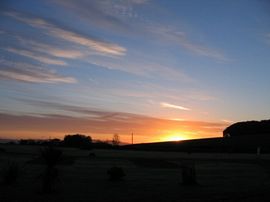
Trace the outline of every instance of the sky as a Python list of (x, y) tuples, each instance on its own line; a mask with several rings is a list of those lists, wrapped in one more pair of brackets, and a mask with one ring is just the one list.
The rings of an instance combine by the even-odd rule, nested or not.
[(270, 111), (270, 95), (269, 91), (270, 81), (270, 3), (265, 0), (204, 0), (172, 1), (160, 0), (37, 0), (2, 0), (0, 7), (0, 138), (33, 138), (37, 139), (62, 138), (67, 134), (80, 133), (90, 135), (93, 139), (110, 140), (115, 133), (119, 134), (121, 141), (129, 143), (133, 132), (135, 143), (215, 137), (222, 137), (222, 131), (232, 123), (240, 121), (269, 119)]

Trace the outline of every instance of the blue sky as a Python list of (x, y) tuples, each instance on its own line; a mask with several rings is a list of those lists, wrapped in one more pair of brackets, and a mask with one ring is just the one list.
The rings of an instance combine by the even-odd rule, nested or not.
[[(113, 1), (59, 0), (38, 1), (30, 0), (20, 1), (4, 0), (0, 8), (0, 40), (1, 44), (0, 89), (1, 100), (0, 109), (3, 119), (7, 116), (22, 120), (27, 117), (39, 118), (54, 115), (88, 120), (91, 127), (82, 131), (92, 134), (97, 138), (104, 138), (118, 130), (120, 134), (127, 135), (128, 131), (140, 129), (129, 129), (129, 125), (123, 126), (123, 131), (120, 125), (116, 131), (111, 120), (106, 120), (107, 130), (94, 130), (98, 125), (91, 120), (96, 117), (101, 121), (105, 121), (103, 116), (105, 112), (116, 118), (119, 114), (134, 118), (149, 117), (166, 121), (173, 120), (174, 133), (183, 131), (183, 127), (189, 127), (192, 122), (200, 123), (219, 124), (218, 129), (209, 132), (202, 129), (189, 129), (193, 135), (184, 135), (195, 138), (214, 136), (220, 136), (225, 126), (233, 122), (245, 120), (268, 119), (270, 98), (269, 90), (270, 60), (270, 4), (266, 1), (212, 1), (199, 1), (117, 0)], [(151, 136), (152, 140), (171, 130), (149, 125), (157, 130), (139, 133), (143, 137)], [(0, 136), (18, 137), (19, 131), (15, 132), (6, 125), (6, 129), (1, 131)], [(45, 137), (30, 126), (23, 131), (31, 131), (32, 137)], [(81, 131), (75, 128), (69, 132)], [(145, 138), (140, 141), (151, 141)]]

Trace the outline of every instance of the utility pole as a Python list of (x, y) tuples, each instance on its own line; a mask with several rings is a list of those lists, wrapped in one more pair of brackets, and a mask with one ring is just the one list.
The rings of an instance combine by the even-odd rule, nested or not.
[(133, 146), (133, 131), (131, 135), (132, 137), (131, 136), (132, 144)]

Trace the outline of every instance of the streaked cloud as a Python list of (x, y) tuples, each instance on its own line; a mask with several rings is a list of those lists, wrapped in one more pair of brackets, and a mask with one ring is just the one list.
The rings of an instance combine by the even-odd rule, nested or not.
[[(82, 37), (74, 33), (57, 27), (51, 23), (49, 23), (43, 19), (35, 18), (20, 14), (16, 12), (7, 12), (6, 15), (7, 15), (32, 26), (37, 28), (46, 29), (51, 35), (57, 38), (62, 38), (67, 44), (62, 45), (60, 49), (58, 43), (52, 44), (54, 43), (49, 44), (37, 39), (31, 39), (18, 35), (14, 37), (26, 50), (15, 48), (7, 48), (8, 51), (34, 59), (47, 64), (67, 65), (69, 61), (63, 59), (80, 59), (80, 61), (89, 63), (99, 67), (101, 67), (112, 70), (118, 70), (132, 74), (145, 77), (162, 77), (163, 79), (176, 80), (184, 82), (191, 82), (194, 80), (182, 71), (179, 67), (172, 67), (165, 62), (160, 62), (161, 58), (153, 58), (138, 51), (130, 51), (129, 54), (124, 57), (105, 57), (108, 56), (118, 56), (126, 54), (126, 49), (114, 44), (97, 41), (84, 37)], [(62, 58), (61, 60), (57, 58)], [(73, 42), (75, 43), (68, 43)]]
[[(146, 8), (151, 9), (154, 3), (143, 0), (134, 0), (120, 1), (122, 0), (110, 1), (107, 0), (103, 1), (94, 0), (90, 1), (82, 0), (77, 1), (67, 0), (57, 0), (53, 2), (63, 7), (70, 12), (76, 15), (100, 28), (116, 32), (122, 35), (135, 35), (139, 37), (158, 38), (161, 43), (168, 43), (176, 45), (196, 55), (202, 56), (221, 61), (231, 61), (221, 50), (209, 47), (209, 45), (198, 42), (194, 39), (183, 29), (179, 29), (178, 26), (171, 23), (167, 24), (155, 21), (144, 16), (140, 16), (137, 11), (138, 8)], [(165, 8), (155, 9), (156, 16), (161, 15), (160, 11)], [(132, 25), (129, 21), (132, 20)]]
[(172, 26), (165, 26), (161, 24), (157, 23), (153, 23), (148, 25), (147, 30), (148, 30), (158, 37), (162, 40), (168, 41), (168, 42), (177, 44), (181, 47), (197, 55), (211, 58), (222, 61), (229, 61), (229, 60), (221, 51), (211, 48), (206, 45), (200, 44), (202, 43), (195, 42), (189, 39), (190, 38), (186, 32), (182, 30), (180, 30)]
[(179, 68), (170, 66), (165, 64), (163, 65), (159, 58), (157, 58), (154, 60), (140, 53), (134, 53), (125, 57), (117, 58), (106, 58), (95, 56), (89, 56), (86, 60), (90, 63), (108, 69), (118, 70), (140, 76), (148, 77), (153, 78), (159, 77), (168, 80), (176, 80), (182, 82), (192, 82), (195, 80), (180, 69)]
[(54, 57), (64, 58), (71, 59), (75, 59), (82, 58), (85, 54), (80, 50), (76, 50), (75, 47), (70, 47), (65, 49), (61, 48), (59, 48), (55, 45), (51, 45), (36, 41), (30, 39), (26, 39), (19, 36), (16, 36), (17, 40), (22, 44), (28, 47), (31, 47), (32, 50), (36, 52), (44, 53), (48, 55), (50, 55)]
[(97, 39), (93, 37), (87, 37), (82, 35), (75, 32), (66, 30), (56, 25), (45, 20), (40, 18), (36, 18), (20, 14), (21, 13), (13, 12), (5, 12), (6, 15), (11, 17), (17, 20), (27, 24), (35, 28), (40, 29), (46, 30), (49, 34), (51, 36), (62, 39), (75, 44), (89, 48), (89, 50), (95, 51), (98, 54), (114, 56), (118, 56), (125, 55), (126, 49), (126, 48), (116, 44), (103, 41)]
[(168, 108), (172, 108), (182, 110), (188, 111), (191, 110), (191, 109), (178, 105), (171, 104), (166, 102), (162, 102), (160, 103), (161, 107)]
[(226, 119), (222, 119), (224, 120), (220, 120), (223, 121), (225, 123), (229, 123), (230, 124), (234, 122), (234, 121)]
[(0, 79), (5, 79), (19, 81), (23, 82), (38, 83), (49, 83), (53, 84), (60, 83), (75, 83), (76, 79), (72, 77), (63, 76), (56, 73), (55, 71), (42, 68), (43, 67), (34, 66), (30, 64), (17, 62), (10, 62), (1, 60), (0, 75)]
[(93, 0), (89, 1), (85, 0), (80, 0), (76, 1), (70, 0), (52, 0), (51, 2), (62, 7), (63, 8), (73, 14), (80, 17), (80, 19), (90, 23), (100, 29), (112, 31), (118, 33), (126, 33), (131, 34), (139, 31), (127, 20), (139, 17), (134, 8), (145, 5), (149, 0), (124, 0), (126, 1), (118, 0), (111, 1), (109, 0), (105, 0), (101, 1), (97, 0)]
[(33, 52), (26, 50), (19, 49), (13, 48), (7, 48), (6, 50), (13, 53), (23, 56), (28, 57), (32, 59), (36, 60), (43, 63), (53, 65), (59, 65), (64, 66), (68, 64), (64, 61), (50, 58)]

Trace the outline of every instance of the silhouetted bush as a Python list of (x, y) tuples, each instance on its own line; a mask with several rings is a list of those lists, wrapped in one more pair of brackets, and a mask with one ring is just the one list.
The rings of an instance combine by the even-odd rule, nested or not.
[(64, 146), (70, 147), (73, 147), (85, 149), (92, 149), (92, 138), (89, 136), (78, 134), (74, 134), (76, 135), (66, 135), (64, 138), (64, 142), (63, 140)]
[(58, 169), (55, 167), (60, 160), (62, 155), (62, 151), (54, 148), (53, 146), (49, 146), (41, 150), (41, 156), (44, 160), (46, 165), (46, 167), (42, 175), (42, 189), (44, 193), (48, 193), (52, 192), (53, 187), (59, 175)]
[(107, 173), (109, 176), (109, 180), (113, 181), (117, 181), (122, 180), (125, 175), (123, 168), (119, 167), (111, 167), (107, 172)]
[(13, 162), (8, 162), (4, 167), (2, 170), (1, 175), (2, 173), (2, 183), (5, 185), (10, 185), (15, 183), (16, 182), (19, 175), (19, 167), (17, 163)]

